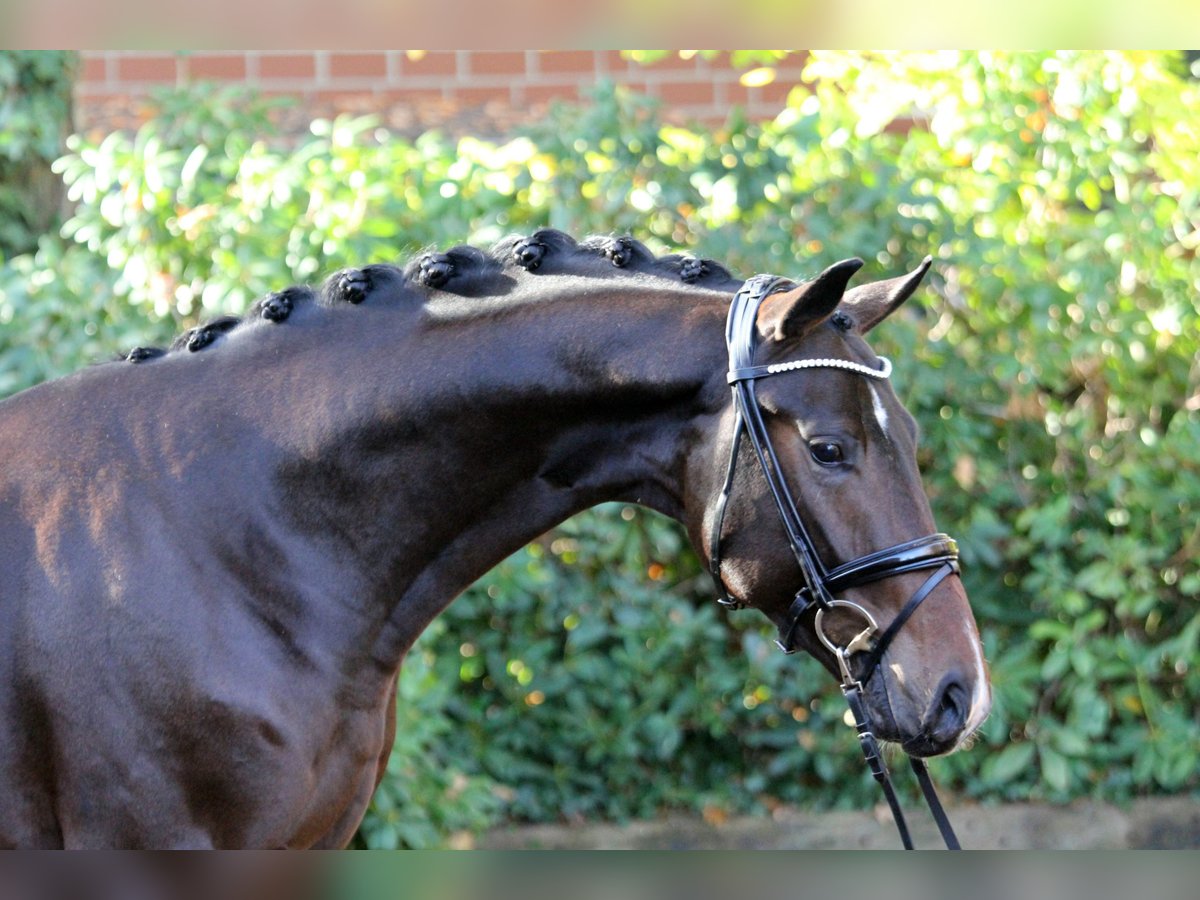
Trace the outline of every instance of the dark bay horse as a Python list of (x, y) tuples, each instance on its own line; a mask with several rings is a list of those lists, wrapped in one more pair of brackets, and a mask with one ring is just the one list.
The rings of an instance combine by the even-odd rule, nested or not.
[[(221, 319), (188, 332), (166, 351), (145, 349), (13, 396), (0, 409), (0, 846), (342, 847), (355, 832), (393, 745), (396, 672), (413, 640), (457, 594), (504, 557), (579, 510), (612, 500), (644, 504), (682, 521), (705, 559), (719, 528), (719, 578), (729, 593), (783, 627), (801, 578), (761, 471), (739, 465), (719, 527), (714, 512), (735, 434), (723, 336), (731, 297), (743, 283), (712, 261), (655, 256), (629, 238), (583, 240), (546, 230), (484, 251), (466, 248), (422, 256), (403, 269), (381, 265), (340, 272), (319, 289), (293, 288), (262, 298), (243, 319)], [(931, 533), (933, 522), (915, 464), (916, 426), (887, 383), (832, 364), (794, 370), (763, 382), (757, 396), (781, 466), (822, 558), (845, 561)], [(866, 700), (880, 736), (921, 757), (955, 749), (987, 715), (989, 691), (978, 634), (960, 581), (947, 577), (892, 641)], [(910, 295), (924, 272), (846, 290), (856, 265), (843, 263), (815, 279), (768, 295), (756, 316), (759, 362), (806, 359), (879, 368), (863, 336)], [(882, 623), (892, 620), (925, 576), (917, 571), (845, 591)], [(834, 671), (836, 660), (804, 622), (795, 639)], [(849, 643), (853, 628), (834, 623), (829, 630)]]

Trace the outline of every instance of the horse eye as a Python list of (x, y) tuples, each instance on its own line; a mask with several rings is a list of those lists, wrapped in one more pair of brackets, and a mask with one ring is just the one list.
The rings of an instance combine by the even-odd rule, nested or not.
[(810, 452), (814, 460), (819, 464), (829, 466), (835, 465), (843, 461), (844, 457), (841, 446), (837, 443), (825, 441), (813, 441), (809, 446)]

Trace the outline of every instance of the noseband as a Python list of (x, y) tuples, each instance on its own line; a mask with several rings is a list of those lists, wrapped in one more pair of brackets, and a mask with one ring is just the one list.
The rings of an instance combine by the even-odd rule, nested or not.
[[(811, 611), (814, 635), (836, 658), (841, 676), (841, 686), (855, 720), (860, 743), (871, 771), (884, 790), (906, 849), (913, 849), (908, 829), (870, 725), (862, 689), (877, 670), (890, 643), (919, 606), (946, 577), (959, 571), (957, 543), (947, 535), (938, 533), (889, 547), (827, 569), (820, 558), (788, 487), (776, 453), (769, 438), (756, 395), (757, 380), (798, 369), (836, 368), (880, 381), (889, 378), (892, 364), (881, 357), (879, 369), (842, 359), (806, 359), (769, 365), (753, 364), (758, 309), (766, 296), (793, 285), (787, 279), (760, 274), (746, 281), (733, 298), (728, 315), (726, 337), (729, 360), (728, 380), (732, 389), (736, 421), (725, 480), (715, 507), (710, 543), (710, 569), (721, 605), (734, 610), (746, 605), (730, 595), (720, 575), (720, 546), (722, 526), (743, 437), (751, 444), (780, 515), (789, 544), (804, 579), (779, 627), (778, 646), (787, 654), (795, 653), (797, 634)], [(934, 570), (872, 645), (872, 639), (879, 630), (872, 615), (858, 604), (837, 597), (842, 591), (905, 573)], [(923, 762), (915, 757), (909, 759), (947, 847), (958, 850), (959, 844), (939, 802)], [(861, 616), (866, 626), (844, 647), (829, 638), (822, 626), (826, 612), (840, 608)], [(855, 666), (855, 655), (862, 654), (862, 665)]]

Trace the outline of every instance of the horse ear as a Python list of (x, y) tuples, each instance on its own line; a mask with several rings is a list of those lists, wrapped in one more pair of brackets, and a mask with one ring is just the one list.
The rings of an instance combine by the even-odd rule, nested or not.
[(844, 299), (845, 307), (850, 314), (854, 323), (854, 331), (864, 335), (890, 314), (912, 295), (931, 266), (932, 257), (927, 255), (918, 268), (904, 276), (860, 285), (847, 292)]
[(823, 271), (814, 279), (786, 292), (772, 295), (764, 302), (759, 320), (759, 326), (763, 334), (776, 340), (799, 337), (830, 316), (842, 300), (849, 280), (863, 264), (862, 259), (852, 258), (836, 263)]

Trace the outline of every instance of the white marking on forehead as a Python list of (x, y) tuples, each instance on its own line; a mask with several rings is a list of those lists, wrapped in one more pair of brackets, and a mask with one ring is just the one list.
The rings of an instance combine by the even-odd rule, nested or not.
[(889, 666), (898, 685), (903, 687), (905, 682), (905, 675), (901, 664), (897, 662), (893, 662)]
[(888, 416), (887, 412), (883, 405), (882, 400), (875, 385), (868, 382), (868, 386), (871, 392), (873, 408), (881, 429), (885, 435), (887, 434)]

